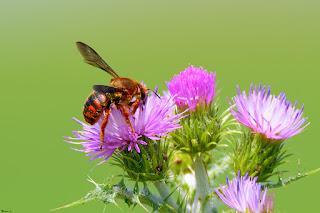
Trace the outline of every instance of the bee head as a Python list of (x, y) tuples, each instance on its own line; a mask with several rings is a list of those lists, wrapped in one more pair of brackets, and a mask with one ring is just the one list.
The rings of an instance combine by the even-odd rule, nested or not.
[(139, 84), (138, 87), (141, 99), (144, 105), (145, 103), (145, 102), (148, 96), (149, 90), (151, 90), (159, 99), (160, 97), (154, 90), (147, 88), (141, 84)]
[(143, 103), (144, 105), (145, 103), (146, 99), (148, 95), (147, 89), (142, 85), (139, 85), (139, 87), (141, 99)]

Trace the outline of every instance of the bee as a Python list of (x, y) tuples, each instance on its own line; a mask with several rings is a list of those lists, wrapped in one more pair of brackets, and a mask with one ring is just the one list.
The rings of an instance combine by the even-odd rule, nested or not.
[[(83, 109), (83, 114), (86, 122), (92, 125), (96, 123), (105, 111), (104, 118), (101, 125), (100, 138), (101, 140), (100, 151), (102, 148), (105, 135), (105, 129), (108, 123), (108, 117), (111, 112), (111, 106), (113, 106), (117, 109), (121, 109), (126, 122), (129, 126), (134, 134), (136, 134), (129, 119), (130, 112), (127, 108), (132, 108), (131, 114), (134, 114), (140, 104), (140, 100), (144, 104), (148, 95), (148, 90), (155, 91), (148, 89), (140, 83), (129, 78), (120, 77), (92, 48), (85, 44), (81, 42), (76, 42), (77, 47), (84, 59), (84, 62), (101, 69), (105, 71), (113, 77), (110, 82), (110, 86), (102, 85), (94, 85), (93, 88), (94, 90), (89, 96), (85, 102)], [(135, 97), (134, 101), (131, 100)]]

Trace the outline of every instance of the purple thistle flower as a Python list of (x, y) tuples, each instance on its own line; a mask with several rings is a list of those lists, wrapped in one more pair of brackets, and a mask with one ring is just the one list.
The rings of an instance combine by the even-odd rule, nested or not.
[(169, 82), (166, 82), (169, 91), (174, 98), (175, 104), (181, 109), (191, 108), (192, 111), (195, 111), (196, 107), (200, 106), (204, 108), (211, 105), (211, 103), (216, 95), (216, 87), (217, 83), (215, 81), (216, 73), (211, 72), (209, 73), (201, 67), (196, 68), (190, 65), (190, 67), (183, 71), (179, 75), (175, 75)]
[(261, 187), (261, 183), (256, 184), (257, 177), (252, 178), (248, 178), (248, 172), (244, 177), (240, 177), (240, 170), (237, 176), (230, 181), (227, 176), (227, 186), (221, 185), (220, 186), (222, 193), (217, 189), (214, 189), (220, 198), (226, 205), (235, 210), (239, 212), (252, 212), (256, 213), (273, 212), (274, 208), (273, 194), (272, 192), (270, 196), (267, 192), (267, 187), (262, 192)]
[(285, 93), (280, 93), (277, 97), (274, 95), (270, 95), (271, 86), (270, 85), (267, 91), (265, 86), (261, 87), (259, 83), (259, 87), (255, 86), (253, 91), (253, 84), (251, 84), (248, 98), (245, 92), (241, 93), (238, 85), (237, 84), (238, 95), (232, 98), (233, 104), (228, 100), (229, 104), (231, 105), (230, 109), (232, 114), (238, 122), (252, 129), (254, 133), (260, 133), (265, 135), (269, 139), (282, 140), (291, 137), (303, 131), (310, 123), (308, 123), (302, 127), (301, 127), (307, 119), (302, 117), (304, 104), (301, 109), (296, 109), (297, 100), (292, 108), (290, 101), (286, 100)]
[(105, 131), (105, 137), (102, 150), (99, 149), (100, 145), (100, 128), (104, 115), (102, 115), (98, 122), (93, 125), (89, 125), (74, 118), (74, 120), (83, 126), (83, 130), (79, 131), (74, 131), (74, 137), (64, 137), (71, 140), (79, 140), (83, 142), (65, 141), (74, 144), (81, 144), (84, 148), (79, 150), (72, 148), (77, 151), (88, 153), (86, 156), (94, 156), (89, 160), (93, 160), (97, 158), (105, 158), (99, 164), (104, 162), (116, 151), (120, 152), (127, 148), (128, 152), (135, 149), (140, 154), (140, 149), (138, 144), (147, 145), (145, 141), (141, 140), (142, 135), (153, 140), (160, 140), (162, 136), (166, 136), (169, 132), (182, 127), (178, 124), (182, 117), (182, 113), (175, 115), (174, 112), (176, 108), (171, 99), (164, 97), (159, 98), (153, 94), (146, 100), (144, 107), (141, 103), (134, 115), (129, 117), (131, 123), (135, 131), (135, 135), (133, 135), (132, 131), (126, 122), (122, 112), (112, 107), (112, 109), (108, 119), (108, 124)]

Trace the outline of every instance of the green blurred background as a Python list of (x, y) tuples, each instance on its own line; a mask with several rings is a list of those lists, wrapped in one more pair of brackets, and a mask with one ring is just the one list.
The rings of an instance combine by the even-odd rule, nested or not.
[[(70, 144), (64, 143), (62, 136), (71, 136), (73, 130), (80, 130), (80, 125), (73, 121), (72, 116), (82, 119), (82, 107), (94, 84), (108, 84), (110, 77), (106, 73), (83, 63), (75, 45), (75, 41), (82, 41), (93, 47), (120, 75), (144, 81), (151, 89), (158, 85), (161, 90), (166, 90), (165, 82), (189, 65), (202, 66), (211, 71), (216, 71), (219, 82), (221, 106), (224, 110), (227, 106), (226, 96), (231, 97), (236, 94), (236, 83), (243, 90), (248, 90), (250, 83), (272, 85), (272, 94), (278, 94), (285, 91), (290, 101), (298, 100), (299, 109), (305, 102), (304, 115), (308, 117), (311, 124), (303, 133), (288, 140), (287, 148), (296, 155), (290, 158), (289, 169), (293, 170), (292, 175), (298, 171), (298, 159), (301, 159), (300, 171), (311, 170), (320, 166), (319, 143), (317, 136), (320, 126), (319, 104), (320, 34), (320, 1), (312, 0), (299, 1), (295, 0), (267, 1), (248, 0), (208, 1), (152, 1), (148, 0), (120, 1), (95, 0), (91, 1), (61, 0), (50, 1), (44, 0), (18, 0), (2, 1), (0, 8), (1, 31), (0, 36), (1, 100), (1, 150), (0, 210), (11, 210), (15, 213), (46, 212), (76, 200), (95, 187), (86, 180), (89, 176), (98, 182), (103, 182), (106, 178), (121, 171), (115, 169), (106, 163), (96, 167), (98, 161), (88, 162), (88, 158), (82, 153), (70, 150)], [(275, 190), (276, 212), (316, 212), (319, 207), (320, 174), (316, 174), (299, 182), (279, 190)], [(85, 205), (57, 211), (69, 213), (74, 212), (103, 212), (104, 206), (101, 202), (93, 202)], [(120, 212), (113, 204), (107, 206), (106, 212)], [(124, 212), (131, 212), (123, 203), (119, 203)], [(142, 208), (136, 207), (132, 212), (145, 212)]]

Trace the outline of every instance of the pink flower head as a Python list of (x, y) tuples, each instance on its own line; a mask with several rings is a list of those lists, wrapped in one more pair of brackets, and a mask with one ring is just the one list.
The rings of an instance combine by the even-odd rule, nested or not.
[(227, 176), (227, 185), (220, 185), (220, 190), (221, 188), (222, 194), (218, 189), (214, 189), (220, 198), (225, 204), (231, 208), (236, 210), (236, 211), (245, 213), (247, 212), (262, 213), (266, 212), (268, 213), (273, 212), (274, 208), (273, 192), (270, 196), (267, 192), (267, 188), (261, 191), (261, 183), (256, 183), (258, 177), (252, 178), (248, 178), (248, 173), (244, 177), (240, 177), (240, 170), (237, 176), (230, 181)]
[(166, 82), (166, 84), (170, 93), (174, 98), (174, 101), (178, 108), (183, 109), (189, 108), (193, 111), (195, 111), (196, 107), (199, 106), (203, 107), (210, 106), (213, 100), (216, 95), (216, 87), (217, 83), (215, 81), (216, 73), (208, 72), (201, 67), (197, 68), (190, 65), (190, 67), (183, 71), (179, 75), (175, 75), (169, 82)]
[[(74, 137), (64, 137), (73, 141), (65, 141), (74, 144), (81, 144), (84, 148), (79, 150), (72, 148), (72, 149), (86, 153), (88, 153), (87, 156), (94, 156), (89, 160), (93, 160), (97, 158), (104, 158), (99, 164), (104, 162), (116, 151), (120, 152), (127, 148), (128, 151), (135, 150), (140, 154), (140, 149), (138, 144), (147, 145), (145, 141), (141, 140), (141, 137), (144, 136), (153, 140), (160, 140), (162, 136), (166, 136), (169, 132), (182, 127), (178, 124), (182, 117), (182, 113), (175, 115), (174, 112), (176, 107), (169, 98), (163, 97), (159, 98), (153, 94), (145, 100), (145, 105), (140, 104), (135, 114), (130, 116), (129, 118), (135, 131), (134, 136), (132, 131), (126, 122), (122, 112), (112, 107), (108, 120), (108, 124), (105, 130), (105, 136), (102, 150), (99, 149), (100, 145), (100, 129), (104, 116), (103, 114), (98, 122), (93, 125), (86, 124), (74, 118), (74, 120), (83, 126), (83, 130), (78, 131), (74, 131)], [(83, 142), (74, 142), (75, 139)]]
[(270, 95), (271, 85), (266, 91), (266, 87), (259, 84), (259, 87), (255, 86), (253, 91), (253, 84), (251, 84), (248, 98), (245, 92), (241, 93), (238, 85), (237, 87), (238, 95), (232, 98), (233, 104), (228, 100), (229, 104), (231, 105), (230, 109), (232, 114), (238, 122), (252, 129), (253, 133), (259, 133), (265, 135), (268, 139), (281, 140), (291, 137), (303, 131), (309, 124), (308, 123), (302, 127), (307, 119), (302, 117), (304, 104), (301, 109), (296, 109), (297, 100), (292, 108), (291, 102), (286, 100), (285, 93), (280, 93), (277, 97), (274, 95)]

